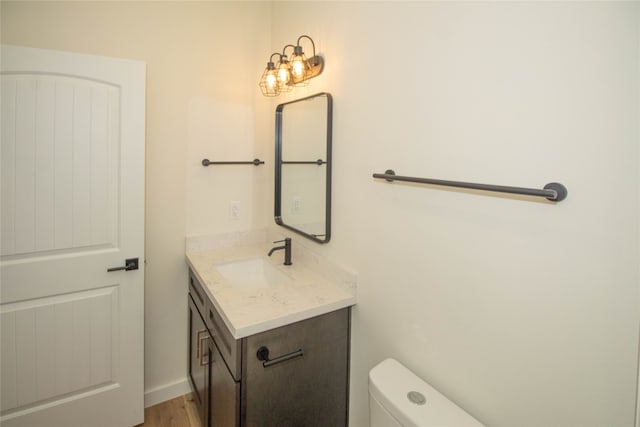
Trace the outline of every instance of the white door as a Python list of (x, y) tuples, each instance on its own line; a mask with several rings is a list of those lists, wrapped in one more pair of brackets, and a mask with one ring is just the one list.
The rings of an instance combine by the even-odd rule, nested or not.
[[(1, 291), (0, 295), (1, 349), (1, 426), (127, 427), (143, 422), (144, 200), (145, 64), (140, 62), (2, 45), (1, 72)], [(139, 269), (107, 272), (107, 268), (125, 266), (125, 259), (139, 259)]]

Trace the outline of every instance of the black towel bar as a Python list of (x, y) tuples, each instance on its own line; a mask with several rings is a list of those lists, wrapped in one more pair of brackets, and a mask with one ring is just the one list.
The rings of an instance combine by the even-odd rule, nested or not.
[(261, 165), (259, 164), (264, 164), (264, 161), (262, 161), (258, 159), (257, 158), (252, 161), (226, 161), (218, 162), (220, 161), (213, 162), (208, 159), (204, 158), (201, 162), (203, 166), (216, 165), (231, 165), (248, 164), (252, 164), (256, 166)]
[(454, 181), (443, 180), (402, 176), (395, 175), (395, 171), (388, 169), (384, 174), (374, 173), (372, 178), (379, 178), (384, 179), (390, 182), (395, 181), (401, 181), (426, 184), (472, 189), (514, 194), (542, 197), (554, 202), (562, 201), (566, 198), (568, 193), (566, 187), (559, 183), (553, 182), (544, 186), (544, 189), (536, 189), (496, 185), (482, 184)]

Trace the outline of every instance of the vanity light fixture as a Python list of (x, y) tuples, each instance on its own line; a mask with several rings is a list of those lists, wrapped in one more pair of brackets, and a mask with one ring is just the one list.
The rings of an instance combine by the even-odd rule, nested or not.
[(315, 45), (312, 39), (306, 35), (302, 35), (298, 39), (294, 48), (294, 53), (291, 62), (292, 74), (295, 86), (305, 86), (309, 84), (309, 80), (312, 76), (312, 69), (313, 71), (312, 63), (307, 58), (300, 44), (301, 38), (306, 38), (310, 40), (312, 45), (314, 65), (315, 65), (316, 56), (315, 51)]
[(280, 92), (287, 92), (291, 91), (292, 87), (292, 70), (285, 51), (286, 51), (287, 47), (295, 47), (292, 45), (286, 45), (283, 49), (278, 66), (277, 67), (278, 87)]
[(278, 86), (278, 80), (277, 71), (274, 63), (272, 59), (274, 55), (281, 55), (278, 53), (273, 53), (268, 61), (267, 66), (261, 78), (259, 85), (261, 88), (263, 95), (271, 97), (276, 96), (280, 93)]
[[(264, 96), (276, 96), (283, 92), (288, 92), (294, 87), (305, 86), (309, 84), (309, 80), (322, 72), (324, 65), (324, 61), (322, 57), (316, 54), (315, 45), (314, 41), (308, 35), (302, 35), (298, 38), (295, 46), (290, 44), (284, 46), (282, 54), (272, 54), (260, 81), (259, 85)], [(313, 56), (307, 59), (300, 42), (304, 38), (308, 39), (311, 43), (313, 51)], [(285, 52), (288, 47), (293, 47), (293, 55), (290, 62)], [(277, 65), (272, 61), (273, 55), (279, 55), (280, 58)]]

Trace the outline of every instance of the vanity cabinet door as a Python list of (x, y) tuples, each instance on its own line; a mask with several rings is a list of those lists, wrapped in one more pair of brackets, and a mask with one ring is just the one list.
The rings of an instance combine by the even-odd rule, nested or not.
[(189, 362), (188, 371), (189, 379), (193, 391), (194, 401), (196, 402), (202, 422), (206, 425), (207, 413), (207, 393), (209, 384), (208, 369), (207, 345), (209, 341), (207, 328), (191, 296), (188, 297), (189, 313), (189, 344), (188, 348), (189, 354)]
[[(252, 427), (264, 426), (295, 427), (312, 425), (319, 426), (346, 426), (348, 419), (349, 324), (350, 312), (348, 308), (247, 337), (243, 350), (242, 405), (243, 426)], [(265, 361), (265, 348), (268, 349), (268, 361)]]
[(205, 427), (239, 427), (240, 401), (240, 383), (235, 381), (228, 369), (221, 354), (213, 340), (209, 340), (208, 347), (208, 355), (210, 360), (209, 371), (209, 422)]

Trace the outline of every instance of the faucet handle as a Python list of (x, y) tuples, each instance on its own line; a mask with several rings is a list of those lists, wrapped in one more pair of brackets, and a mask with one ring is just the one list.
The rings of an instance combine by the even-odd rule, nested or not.
[(282, 240), (272, 242), (274, 243), (278, 243), (291, 241), (291, 238), (288, 237)]

